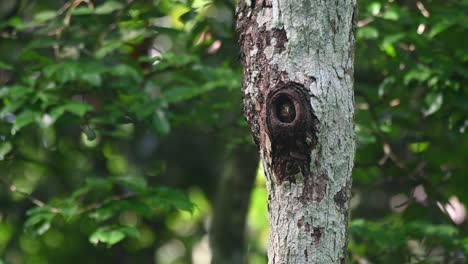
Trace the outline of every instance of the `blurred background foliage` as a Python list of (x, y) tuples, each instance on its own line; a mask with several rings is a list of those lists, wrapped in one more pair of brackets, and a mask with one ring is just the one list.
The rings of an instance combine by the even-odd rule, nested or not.
[[(1, 0), (0, 8), (0, 263), (210, 263), (209, 233), (220, 177), (228, 168), (227, 164), (239, 154), (257, 162), (256, 150), (239, 153), (237, 149), (254, 149), (249, 130), (242, 117), (240, 75), (235, 27), (235, 1), (225, 0), (40, 0)], [(466, 207), (468, 200), (468, 142), (466, 132), (468, 124), (468, 21), (466, 0), (359, 0), (356, 49), (355, 84), (357, 152), (351, 203), (349, 263), (465, 263), (468, 256), (468, 225)], [(250, 170), (239, 165), (235, 173), (255, 176), (247, 219), (247, 249), (249, 263), (266, 263), (267, 230), (266, 193), (261, 168)]]

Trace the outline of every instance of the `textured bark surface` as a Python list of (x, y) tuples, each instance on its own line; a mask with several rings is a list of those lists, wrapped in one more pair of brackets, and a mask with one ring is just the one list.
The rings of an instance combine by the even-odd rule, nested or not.
[(348, 202), (350, 197), (351, 177), (355, 148), (353, 125), (353, 101), (354, 23), (356, 8), (356, 0), (333, 1), (291, 0), (240, 0), (237, 12), (237, 29), (240, 37), (241, 59), (244, 68), (243, 87), (245, 116), (251, 128), (263, 162), (267, 181), (270, 227), (269, 252), (269, 263), (344, 263), (346, 252)]

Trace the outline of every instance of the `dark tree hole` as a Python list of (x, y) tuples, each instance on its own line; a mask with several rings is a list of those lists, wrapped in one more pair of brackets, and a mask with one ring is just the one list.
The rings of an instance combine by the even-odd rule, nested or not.
[(294, 104), (289, 97), (285, 95), (282, 95), (277, 98), (275, 108), (276, 115), (279, 121), (283, 123), (291, 123), (295, 120), (296, 116), (296, 110), (294, 106)]

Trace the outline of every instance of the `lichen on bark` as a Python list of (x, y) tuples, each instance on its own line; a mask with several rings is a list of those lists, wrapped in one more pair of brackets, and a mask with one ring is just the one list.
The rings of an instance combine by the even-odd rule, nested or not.
[[(347, 215), (355, 147), (353, 128), (353, 104), (354, 22), (356, 7), (356, 0), (335, 1), (287, 0), (239, 0), (237, 14), (237, 28), (239, 35), (243, 76), (244, 114), (250, 126), (264, 165), (269, 198), (270, 237), (269, 244), (269, 263), (341, 263), (345, 260)], [(280, 124), (272, 127), (271, 122), (272, 116), (281, 120)], [(286, 99), (274, 99), (275, 93), (283, 93)], [(298, 125), (293, 118), (303, 118)], [(279, 103), (281, 110), (275, 110)]]

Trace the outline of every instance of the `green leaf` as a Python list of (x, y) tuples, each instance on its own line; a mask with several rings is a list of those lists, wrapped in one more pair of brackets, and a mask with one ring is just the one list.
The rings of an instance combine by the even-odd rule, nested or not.
[(32, 87), (28, 86), (20, 85), (15, 85), (8, 87), (6, 93), (3, 95), (7, 95), (13, 99), (19, 99), (28, 98), (33, 91)]
[(54, 11), (47, 10), (49, 11), (44, 11), (37, 13), (34, 17), (34, 21), (41, 23), (54, 19), (57, 15), (58, 14)]
[(80, 76), (80, 80), (82, 80), (86, 82), (92, 86), (96, 87), (100, 87), (102, 83), (102, 81), (101, 74), (94, 72), (88, 72), (86, 73), (85, 73)]
[(430, 144), (429, 142), (416, 142), (418, 143), (413, 143), (409, 145), (409, 149), (413, 152), (415, 153), (419, 153), (423, 152), (428, 149), (428, 148)]
[(162, 135), (167, 135), (170, 131), (170, 124), (166, 117), (165, 113), (161, 110), (156, 110), (154, 114), (153, 121), (153, 125), (156, 129), (156, 131)]
[(115, 76), (121, 78), (127, 78), (129, 77), (135, 81), (139, 82), (143, 80), (143, 76), (141, 75), (139, 71), (129, 65), (125, 64), (120, 64), (110, 69), (110, 73)]
[(59, 64), (52, 64), (43, 68), (44, 76), (50, 79), (52, 79), (61, 83), (64, 83), (71, 80), (75, 80), (80, 71), (80, 69), (73, 63), (61, 63)]
[(63, 105), (61, 105), (53, 109), (50, 114), (51, 116), (53, 121), (55, 121), (59, 118), (66, 112), (67, 112), (71, 113), (80, 117), (82, 117), (88, 112), (92, 110), (91, 106), (87, 104), (76, 102), (70, 102)]
[(394, 9), (389, 8), (388, 10), (387, 8), (385, 12), (384, 12), (382, 17), (385, 19), (389, 20), (396, 21), (400, 18), (398, 11)]
[(1, 109), (0, 114), (0, 118), (5, 119), (3, 120), (7, 123), (11, 123), (13, 124), (16, 120), (17, 116), (13, 114), (13, 113), (17, 111), (22, 107), (24, 106), (25, 102), (25, 100), (16, 100), (7, 104)]
[(106, 2), (99, 6), (95, 9), (95, 14), (102, 15), (109, 14), (118, 10), (120, 10), (124, 7), (123, 6), (121, 3), (114, 1), (106, 1)]
[(96, 58), (101, 59), (105, 57), (106, 55), (123, 46), (125, 44), (120, 41), (111, 41), (107, 42), (98, 49), (95, 53)]
[(106, 244), (109, 246), (111, 246), (119, 242), (125, 238), (125, 234), (124, 233), (117, 230), (109, 230), (101, 228), (96, 231), (92, 234), (90, 238), (90, 242), (96, 245), (101, 242)]
[(144, 40), (144, 38), (151, 35), (151, 32), (150, 32), (145, 29), (128, 29), (124, 30), (121, 30), (121, 41), (125, 43), (133, 44), (137, 44)]
[(37, 113), (27, 110), (17, 116), (15, 121), (11, 129), (11, 134), (13, 135), (17, 133), (20, 129), (32, 123), (37, 119), (38, 115)]
[(428, 67), (426, 65), (418, 64), (416, 66), (412, 68), (404, 75), (404, 79), (403, 80), (405, 85), (408, 85), (411, 81), (415, 81), (422, 82), (426, 81), (430, 78), (432, 74), (432, 70)]
[(0, 145), (0, 161), (4, 160), (5, 156), (12, 150), (12, 144), (9, 142), (2, 142)]
[(127, 237), (138, 238), (139, 234), (138, 230), (134, 227), (128, 226), (106, 226), (98, 229), (90, 236), (89, 240), (92, 244), (96, 245), (100, 243), (103, 243), (110, 247), (121, 241)]
[(381, 3), (377, 2), (372, 2), (368, 7), (368, 11), (373, 15), (375, 16), (378, 15), (381, 9)]
[(432, 27), (428, 35), (431, 39), (438, 35), (439, 34), (445, 31), (451, 27), (456, 23), (453, 21), (441, 20), (443, 21), (441, 21), (437, 23), (433, 26)]
[(145, 179), (143, 177), (131, 176), (126, 176), (124, 177), (120, 177), (112, 178), (112, 181), (117, 184), (121, 185), (133, 191), (141, 193), (142, 192), (146, 191), (147, 187), (147, 183)]
[(383, 51), (384, 49), (385, 53), (391, 57), (395, 57), (396, 55), (396, 51), (393, 45), (386, 45), (385, 47), (384, 45)]
[(69, 103), (67, 104), (62, 106), (63, 109), (68, 112), (76, 115), (82, 117), (89, 111), (93, 109), (92, 108), (90, 105), (81, 103)]
[(27, 26), (20, 17), (14, 17), (8, 20), (8, 25), (12, 26), (13, 27), (17, 30), (19, 31), (23, 30), (27, 28)]
[(184, 23), (186, 23), (195, 18), (196, 18), (197, 14), (198, 14), (195, 9), (194, 11), (193, 9), (189, 11), (188, 11), (182, 15), (180, 16), (180, 20)]
[(394, 44), (403, 39), (406, 35), (405, 33), (399, 33), (395, 34), (392, 34), (385, 37), (382, 42), (382, 46), (386, 47), (385, 46)]
[(441, 107), (443, 103), (443, 95), (440, 93), (429, 93), (425, 98), (424, 103), (425, 101), (425, 106), (423, 110), (422, 111), (425, 117), (433, 114), (438, 111)]
[(116, 213), (114, 209), (109, 207), (102, 207), (104, 208), (99, 208), (97, 209), (89, 215), (92, 219), (94, 219), (99, 222), (102, 222), (108, 220), (113, 217), (115, 213)]
[(153, 214), (153, 212), (152, 208), (143, 201), (142, 200), (134, 199), (135, 200), (131, 200), (121, 201), (119, 206), (125, 210), (130, 210), (136, 213), (137, 214), (142, 216), (146, 218), (150, 218)]
[(105, 65), (99, 64), (95, 62), (77, 61), (69, 61), (67, 62), (47, 65), (43, 69), (44, 76), (51, 80), (56, 81), (60, 83), (64, 83), (74, 81), (79, 81), (90, 84), (92, 86), (99, 87), (102, 83), (102, 79), (101, 74), (107, 70)]
[(464, 250), (465, 254), (468, 254), (468, 237), (465, 237), (462, 242), (462, 243)]
[(57, 214), (51, 212), (53, 207), (46, 205), (41, 207), (37, 207), (28, 211), (27, 213), (28, 217), (25, 223), (25, 229), (30, 232), (37, 235), (42, 235), (50, 229), (52, 222)]
[(225, 87), (226, 83), (224, 80), (215, 80), (207, 83), (198, 87), (194, 86), (177, 87), (172, 89), (168, 90), (162, 94), (162, 98), (168, 103), (175, 103), (191, 99), (198, 96), (208, 92), (216, 88)]
[(60, 207), (60, 212), (61, 216), (63, 216), (65, 220), (69, 221), (75, 217), (76, 217), (80, 209), (79, 204), (75, 201), (71, 199), (67, 199), (63, 202), (65, 203)]
[(160, 187), (152, 190), (147, 194), (149, 195), (148, 200), (149, 204), (153, 207), (165, 211), (169, 211), (173, 209), (176, 209), (192, 213), (195, 207), (195, 206), (185, 194), (181, 192), (172, 189)]
[(435, 225), (433, 224), (420, 221), (417, 221), (413, 222), (407, 223), (407, 228), (409, 232), (413, 233), (417, 233), (420, 235), (424, 235), (432, 237), (441, 237), (452, 238), (459, 233), (458, 229), (456, 227), (449, 225), (439, 224), (441, 225)]
[(92, 9), (86, 6), (81, 6), (76, 8), (72, 11), (72, 15), (74, 16), (85, 15), (90, 15), (94, 14), (95, 10)]
[(96, 189), (101, 190), (107, 190), (107, 191), (112, 189), (112, 182), (108, 179), (98, 178), (92, 177), (86, 178), (86, 186), (92, 190)]
[(381, 44), (381, 48), (387, 55), (391, 57), (395, 57), (396, 55), (396, 50), (394, 46), (395, 42), (396, 43), (405, 37), (405, 34), (403, 33), (400, 33), (396, 34), (390, 35), (384, 38)]
[(0, 69), (9, 70), (13, 70), (14, 68), (13, 66), (8, 64), (1, 61), (0, 62)]
[(374, 39), (378, 38), (379, 34), (377, 28), (370, 26), (366, 26), (362, 28), (359, 28), (357, 31), (357, 38), (360, 39)]

